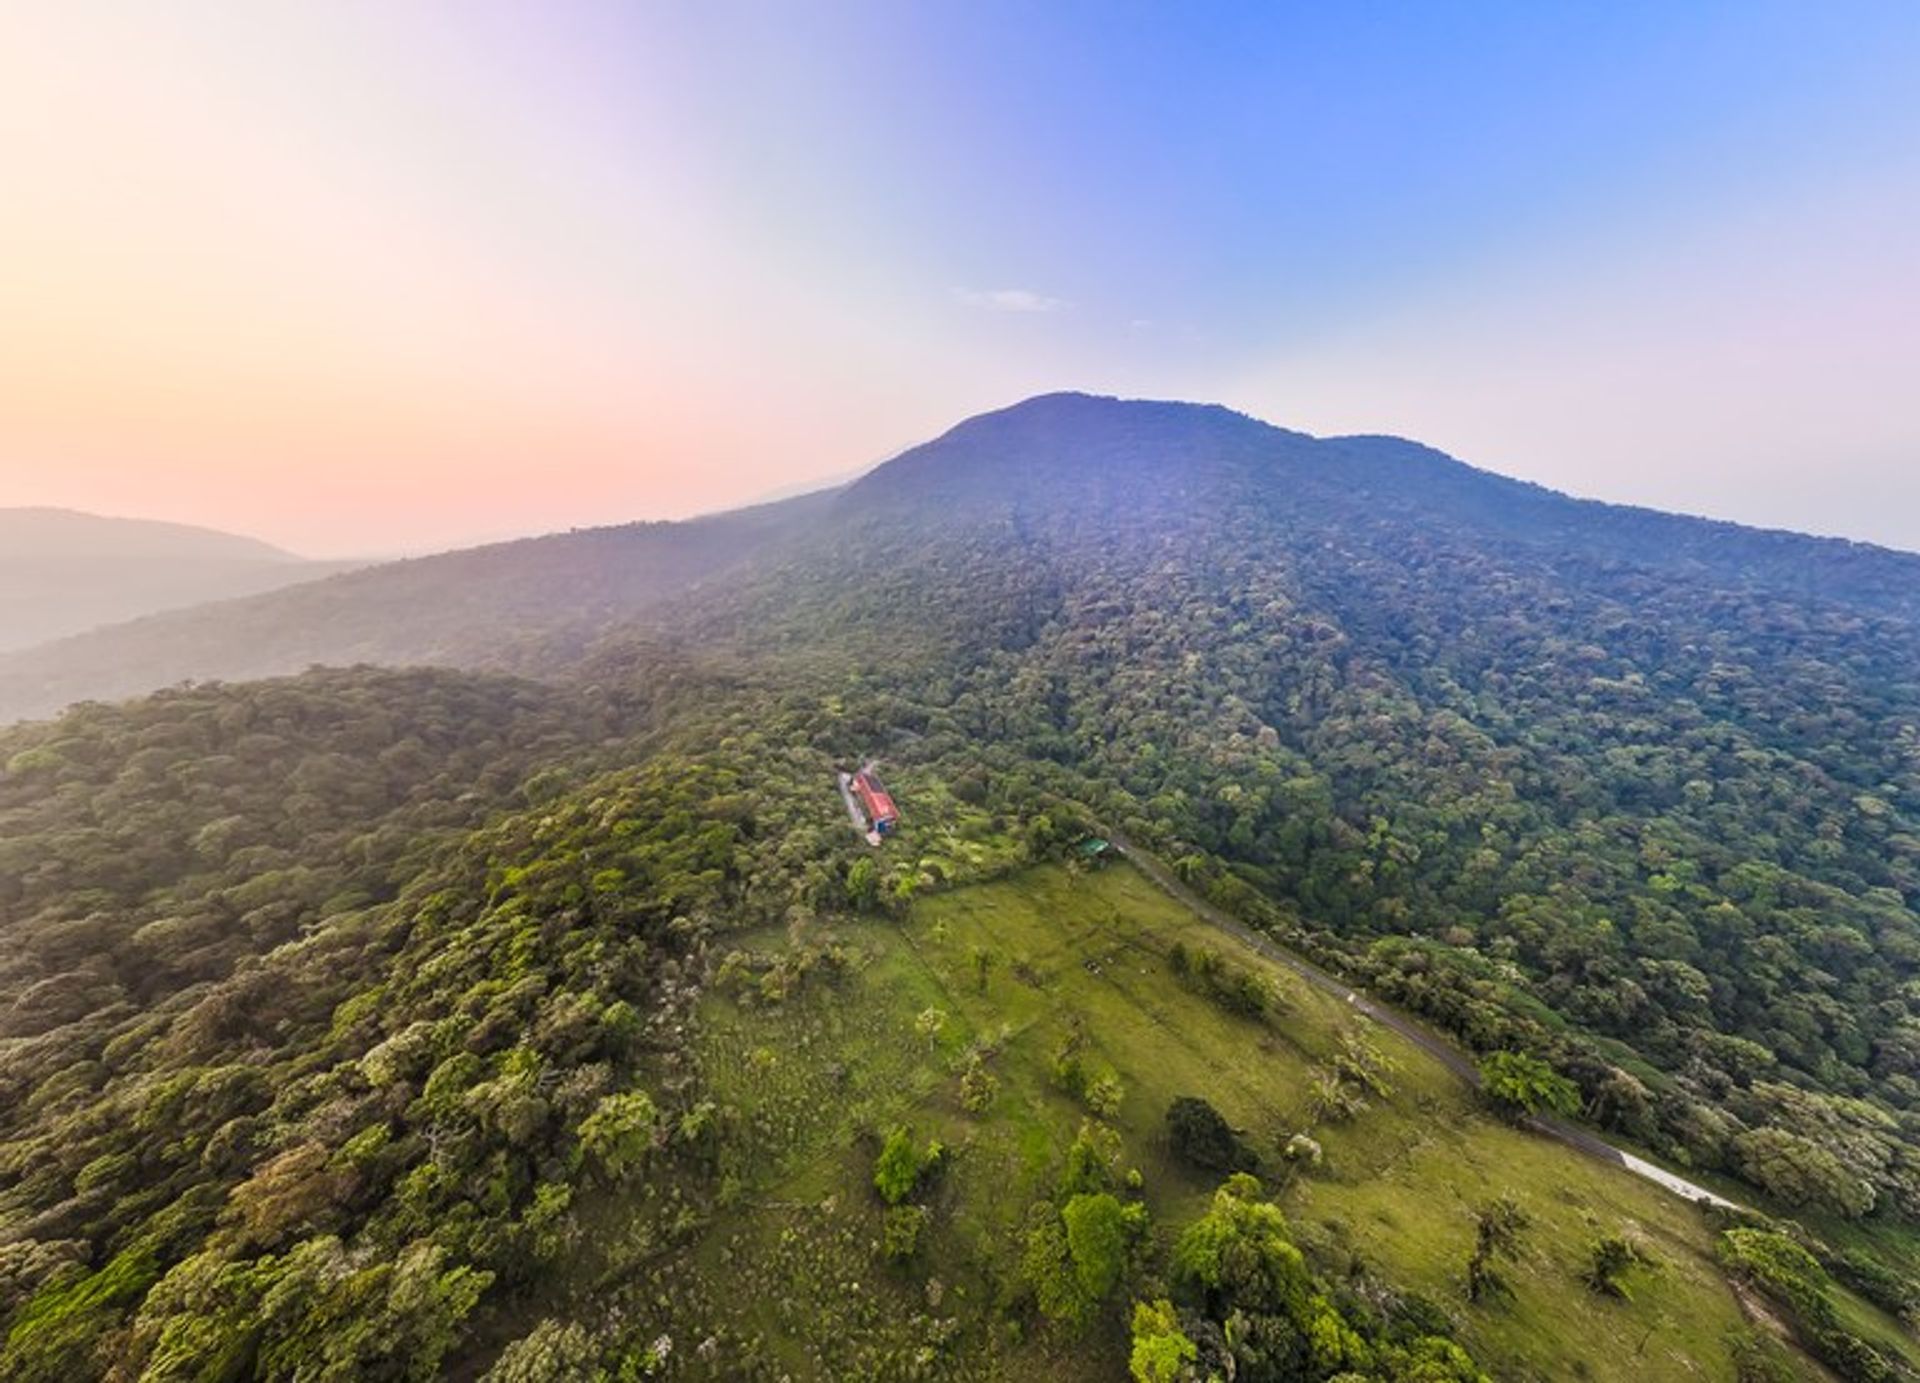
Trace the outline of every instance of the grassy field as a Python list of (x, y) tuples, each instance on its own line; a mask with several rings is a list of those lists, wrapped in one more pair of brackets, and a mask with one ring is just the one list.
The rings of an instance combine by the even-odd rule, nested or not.
[[(1078, 1339), (1015, 1331), (998, 1308), (1012, 1289), (1027, 1208), (1049, 1194), (1086, 1111), (1052, 1081), (1055, 1052), (1076, 1031), (1093, 1070), (1118, 1076), (1125, 1094), (1112, 1121), (1124, 1140), (1124, 1164), (1139, 1169), (1157, 1233), (1169, 1238), (1202, 1209), (1216, 1181), (1171, 1159), (1162, 1133), (1165, 1106), (1178, 1094), (1203, 1094), (1236, 1124), (1272, 1170), (1288, 1136), (1309, 1127), (1308, 1070), (1352, 1030), (1364, 1030), (1397, 1064), (1394, 1093), (1345, 1124), (1315, 1127), (1326, 1161), (1276, 1191), (1302, 1243), (1335, 1262), (1357, 1255), (1389, 1281), (1427, 1296), (1454, 1317), (1460, 1338), (1500, 1379), (1732, 1379), (1729, 1338), (1744, 1327), (1739, 1304), (1711, 1258), (1712, 1232), (1695, 1209), (1643, 1182), (1487, 1118), (1446, 1071), (1413, 1048), (1224, 938), (1123, 864), (1085, 877), (1054, 867), (921, 900), (904, 922), (841, 923), (816, 935), (768, 935), (746, 943), (765, 959), (834, 938), (857, 958), (845, 979), (802, 983), (777, 1004), (713, 994), (702, 1011), (699, 1060), (732, 1129), (726, 1212), (702, 1233), (691, 1271), (660, 1295), (683, 1339), (713, 1339), (705, 1364), (718, 1376), (744, 1356), (804, 1377), (1113, 1378), (1125, 1376), (1119, 1313)], [(876, 1135), (900, 1124), (953, 1150), (933, 1198), (932, 1242), (916, 1266), (886, 1266), (879, 1251), (882, 1211), (870, 1182)], [(1531, 1216), (1511, 1301), (1470, 1305), (1462, 1288), (1475, 1204), (1510, 1194)], [(1182, 984), (1166, 957), (1174, 942), (1210, 948), (1269, 977), (1283, 1010), (1262, 1020), (1235, 1015)], [(1624, 1232), (1650, 1250), (1652, 1264), (1634, 1271), (1630, 1302), (1598, 1297), (1578, 1280), (1591, 1240)], [(998, 1099), (984, 1116), (962, 1109), (955, 1075), (970, 1044), (997, 1042)]]

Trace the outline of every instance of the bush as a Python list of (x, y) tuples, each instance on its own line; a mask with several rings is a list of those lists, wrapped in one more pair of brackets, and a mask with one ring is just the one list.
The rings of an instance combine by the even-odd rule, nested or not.
[(1220, 1113), (1203, 1098), (1182, 1095), (1170, 1103), (1166, 1116), (1170, 1145), (1175, 1155), (1192, 1166), (1212, 1171), (1229, 1172), (1249, 1170), (1256, 1162)]
[(924, 1151), (915, 1148), (911, 1132), (904, 1126), (898, 1126), (888, 1136), (876, 1161), (873, 1180), (876, 1189), (889, 1205), (898, 1205), (912, 1194), (928, 1171), (939, 1164), (946, 1151), (938, 1141), (930, 1141)]
[(1626, 1273), (1644, 1260), (1644, 1255), (1630, 1242), (1620, 1235), (1607, 1235), (1593, 1242), (1589, 1249), (1589, 1264), (1583, 1275), (1583, 1280), (1596, 1293), (1622, 1300), (1631, 1299), (1631, 1293), (1624, 1281)]
[(910, 1260), (918, 1253), (929, 1218), (928, 1210), (916, 1205), (895, 1205), (886, 1210), (883, 1223), (883, 1250), (889, 1261), (902, 1262)]
[(960, 1103), (970, 1114), (984, 1114), (990, 1109), (998, 1093), (999, 1082), (979, 1053), (971, 1054), (960, 1078), (959, 1085)]
[(1131, 1326), (1130, 1374), (1135, 1383), (1176, 1383), (1197, 1358), (1197, 1345), (1182, 1331), (1172, 1303), (1162, 1299), (1152, 1302), (1137, 1302), (1134, 1307)]
[(1543, 1112), (1570, 1116), (1580, 1108), (1579, 1090), (1572, 1082), (1559, 1075), (1548, 1062), (1526, 1053), (1514, 1051), (1495, 1051), (1482, 1061), (1480, 1067), (1484, 1094), (1499, 1114), (1512, 1121)]

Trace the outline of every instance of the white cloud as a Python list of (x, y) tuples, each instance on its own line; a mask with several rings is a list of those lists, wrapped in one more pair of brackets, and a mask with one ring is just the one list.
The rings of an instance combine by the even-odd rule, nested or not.
[(1068, 305), (1063, 300), (1021, 288), (1009, 288), (986, 290), (958, 288), (952, 290), (956, 299), (967, 306), (1000, 312), (1017, 313), (1052, 313)]

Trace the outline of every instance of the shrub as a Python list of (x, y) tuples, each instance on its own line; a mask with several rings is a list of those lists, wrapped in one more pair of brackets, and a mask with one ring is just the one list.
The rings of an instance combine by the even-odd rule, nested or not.
[(1176, 1383), (1197, 1358), (1197, 1345), (1182, 1331), (1172, 1303), (1162, 1299), (1152, 1302), (1137, 1302), (1134, 1307), (1131, 1326), (1130, 1374), (1135, 1383)]
[(1579, 1089), (1570, 1081), (1558, 1074), (1548, 1062), (1526, 1053), (1514, 1051), (1495, 1051), (1485, 1058), (1480, 1066), (1484, 1094), (1497, 1112), (1509, 1120), (1516, 1120), (1542, 1112), (1569, 1115), (1580, 1109)]
[(946, 1151), (937, 1140), (930, 1141), (924, 1150), (916, 1149), (911, 1132), (904, 1126), (897, 1126), (888, 1136), (876, 1161), (873, 1180), (877, 1191), (889, 1205), (898, 1205), (912, 1194), (928, 1171), (939, 1164)]
[(1635, 1266), (1645, 1261), (1644, 1254), (1633, 1244), (1620, 1235), (1607, 1235), (1593, 1242), (1589, 1249), (1589, 1264), (1582, 1276), (1586, 1284), (1596, 1293), (1622, 1300), (1630, 1299), (1631, 1293), (1624, 1281), (1626, 1273)]
[(990, 1109), (998, 1093), (999, 1082), (979, 1053), (971, 1054), (960, 1078), (959, 1087), (960, 1101), (964, 1109), (973, 1114), (984, 1114)]
[(888, 1259), (895, 1262), (904, 1262), (911, 1259), (918, 1253), (929, 1217), (927, 1210), (916, 1205), (894, 1205), (886, 1211), (883, 1223), (883, 1251)]
[(1210, 1103), (1200, 1097), (1180, 1096), (1171, 1102), (1167, 1111), (1166, 1120), (1171, 1148), (1176, 1156), (1193, 1166), (1207, 1170), (1231, 1172), (1249, 1169), (1255, 1161), (1223, 1117)]

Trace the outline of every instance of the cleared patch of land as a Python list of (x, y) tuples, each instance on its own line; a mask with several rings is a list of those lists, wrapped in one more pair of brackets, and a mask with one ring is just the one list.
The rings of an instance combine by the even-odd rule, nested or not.
[[(700, 1057), (730, 1127), (727, 1210), (703, 1232), (693, 1271), (673, 1283), (674, 1314), (683, 1344), (715, 1337), (715, 1373), (733, 1350), (775, 1359), (799, 1374), (865, 1371), (865, 1376), (1114, 1378), (1124, 1369), (1115, 1322), (1078, 1339), (1010, 1332), (996, 1306), (1012, 1291), (1027, 1207), (1048, 1195), (1086, 1109), (1054, 1082), (1055, 1056), (1076, 1032), (1089, 1067), (1118, 1077), (1125, 1091), (1112, 1121), (1164, 1237), (1198, 1214), (1217, 1180), (1175, 1161), (1162, 1134), (1165, 1107), (1178, 1094), (1201, 1094), (1221, 1109), (1278, 1174), (1287, 1137), (1311, 1126), (1326, 1160), (1278, 1189), (1303, 1244), (1365, 1260), (1389, 1281), (1427, 1296), (1455, 1319), (1461, 1337), (1500, 1378), (1732, 1379), (1727, 1338), (1743, 1326), (1738, 1302), (1712, 1259), (1712, 1231), (1696, 1209), (1633, 1177), (1486, 1117), (1452, 1075), (1427, 1055), (1210, 928), (1127, 866), (1079, 877), (1055, 866), (921, 900), (903, 922), (876, 920), (748, 940), (764, 960), (832, 942), (855, 958), (844, 977), (828, 981), (823, 967), (770, 1001), (762, 984), (719, 986), (703, 1008)], [(871, 1188), (872, 1134), (901, 1124), (954, 1150), (932, 1200), (931, 1242), (915, 1266), (882, 1266), (880, 1205)], [(1392, 1094), (1343, 1124), (1312, 1123), (1309, 1074), (1351, 1032), (1362, 1031), (1397, 1063)], [(1476, 1306), (1463, 1293), (1475, 1205), (1509, 1195), (1531, 1215), (1511, 1300)], [(1181, 981), (1167, 957), (1174, 944), (1211, 950), (1265, 977), (1280, 1001), (1263, 1019), (1237, 1015)], [(1634, 1271), (1632, 1301), (1600, 1298), (1579, 1281), (1592, 1239), (1624, 1232), (1649, 1250), (1653, 1265)], [(999, 1096), (984, 1115), (962, 1109), (956, 1076), (968, 1048), (993, 1045)]]

